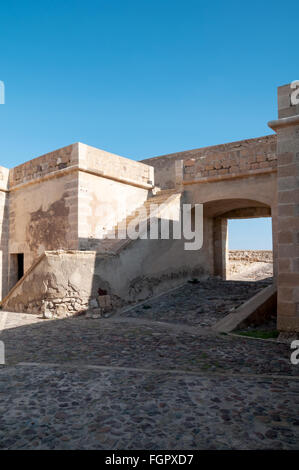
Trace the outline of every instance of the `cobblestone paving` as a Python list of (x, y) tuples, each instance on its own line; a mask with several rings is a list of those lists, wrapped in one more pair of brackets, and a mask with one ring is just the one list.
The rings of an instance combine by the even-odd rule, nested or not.
[[(36, 324), (4, 330), (0, 337), (5, 343), (7, 365), (13, 365), (20, 362), (65, 363), (77, 365), (84, 364), (106, 366), (135, 367), (154, 369), (197, 371), (229, 371), (233, 372), (287, 375), (299, 375), (299, 367), (292, 366), (290, 362), (290, 349), (288, 345), (275, 342), (267, 342), (232, 336), (231, 335), (199, 334), (193, 329), (172, 328), (153, 322), (135, 322), (133, 318), (122, 321), (118, 319), (96, 320), (80, 317), (75, 319), (42, 321)], [(28, 322), (31, 316), (27, 314)]]
[(135, 308), (131, 311), (124, 314), (125, 317), (145, 318), (159, 321), (172, 322), (206, 327), (211, 326), (226, 315), (234, 308), (236, 308), (272, 282), (271, 277), (257, 282), (235, 281), (227, 281), (211, 279), (193, 284), (187, 283), (180, 288), (174, 290), (163, 296), (153, 300), (149, 300), (139, 307)]
[(1, 372), (0, 392), (2, 396), (0, 411), (0, 447), (8, 449), (73, 449), (227, 449), (231, 448), (254, 449), (298, 449), (299, 423), (294, 407), (298, 402), (298, 382), (289, 380), (257, 378), (189, 376), (183, 376), (164, 373), (147, 373), (124, 371), (107, 371), (42, 367), (10, 367)]
[[(228, 335), (217, 335), (202, 322), (197, 323), (196, 304), (204, 286), (197, 284), (187, 284), (184, 290), (173, 291), (150, 302), (151, 310), (138, 306), (128, 312), (108, 319), (91, 319), (80, 317), (62, 320), (43, 320), (28, 314), (0, 313), (0, 340), (5, 342), (7, 366), (0, 368), (0, 448), (5, 449), (142, 449), (281, 449), (299, 449), (299, 366), (291, 365), (289, 345), (273, 341), (266, 341)], [(230, 286), (230, 305), (237, 305), (247, 293), (239, 287), (232, 293), (235, 283)], [(207, 309), (212, 315), (212, 288), (206, 302)], [(214, 289), (214, 301), (216, 305), (221, 296), (221, 287)], [(254, 290), (262, 286), (251, 284)], [(179, 317), (180, 308), (185, 321)], [(171, 313), (167, 316), (167, 302)]]

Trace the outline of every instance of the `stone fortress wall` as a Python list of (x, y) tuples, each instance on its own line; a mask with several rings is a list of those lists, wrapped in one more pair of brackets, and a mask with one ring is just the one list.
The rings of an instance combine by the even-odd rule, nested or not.
[[(26, 301), (36, 309), (57, 283), (47, 268), (50, 258), (53, 265), (60, 266), (61, 252), (69, 253), (63, 260), (63, 273), (67, 277), (59, 282), (67, 287), (64, 294), (67, 299), (70, 274), (78, 260), (86, 260), (86, 267), (92, 287), (90, 292), (82, 292), (85, 301), (106, 283), (107, 288), (120, 303), (148, 297), (180, 283), (191, 277), (226, 276), (228, 255), (227, 219), (272, 216), (273, 238), (273, 251), (275, 280), (278, 284), (278, 325), (281, 330), (299, 330), (298, 263), (298, 197), (299, 109), (290, 103), (290, 86), (279, 87), (279, 119), (269, 124), (278, 134), (151, 158), (138, 162), (79, 143), (74, 144), (34, 159), (11, 170), (0, 167), (0, 204), (1, 250), (0, 265), (2, 297), (13, 288), (3, 301), (7, 309), (12, 309), (17, 305), (25, 305), (21, 298), (28, 296), (24, 289), (30, 270), (30, 279), (35, 279), (33, 294)], [(182, 240), (136, 240), (127, 246), (126, 242), (119, 251), (105, 251), (101, 245), (100, 232), (108, 233), (114, 226), (121, 226), (123, 219), (146, 205), (159, 191), (164, 199), (168, 197), (167, 191), (175, 191), (177, 204), (203, 204), (203, 247), (198, 253), (184, 251)], [(24, 258), (24, 277), (18, 281), (20, 256)], [(43, 276), (37, 276), (34, 269), (40, 269), (43, 265)], [(126, 208), (122, 211), (117, 211), (120, 204)], [(37, 260), (46, 253), (42, 263)], [(51, 256), (54, 251), (59, 254)]]

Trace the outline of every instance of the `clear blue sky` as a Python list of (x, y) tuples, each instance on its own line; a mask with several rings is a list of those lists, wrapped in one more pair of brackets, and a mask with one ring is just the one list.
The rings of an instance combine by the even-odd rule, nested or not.
[(239, 1), (157, 0), (64, 0), (22, 1), (1, 2), (0, 55), (0, 79), (6, 84), (6, 105), (0, 105), (1, 136), (0, 141), (1, 165), (9, 167), (68, 144), (79, 141), (122, 155), (137, 159), (268, 134), (267, 121), (276, 117), (276, 87), (299, 78), (298, 63), (298, 31), (299, 3), (292, 2), (287, 6), (280, 1), (253, 1), (244, 3)]
[(271, 218), (258, 218), (254, 219), (229, 220), (228, 229), (228, 233), (229, 249), (263, 249), (272, 250), (272, 223)]

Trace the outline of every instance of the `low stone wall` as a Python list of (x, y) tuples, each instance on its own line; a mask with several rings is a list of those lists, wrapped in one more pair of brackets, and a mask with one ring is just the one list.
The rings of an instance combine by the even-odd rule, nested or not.
[[(110, 287), (106, 281), (98, 275), (95, 276), (96, 252), (66, 251), (51, 251), (43, 254), (36, 262), (3, 300), (2, 305), (4, 310), (37, 314), (43, 314), (45, 318), (57, 317), (61, 318), (81, 314), (87, 311), (100, 308), (99, 297), (100, 292)], [(121, 300), (111, 293), (111, 303), (116, 307), (122, 304)]]
[(185, 184), (196, 181), (202, 181), (212, 178), (227, 178), (238, 177), (245, 174), (254, 174), (258, 173), (276, 171), (277, 164), (276, 145), (277, 138), (275, 134), (267, 136), (219, 145), (185, 151), (142, 160), (142, 162), (154, 167), (156, 176), (155, 180), (157, 185), (163, 188), (170, 188), (174, 187), (175, 177), (174, 178), (176, 160), (181, 160), (183, 163), (183, 179)]
[(273, 261), (273, 255), (272, 250), (229, 250), (229, 261), (245, 261), (249, 263), (257, 262), (261, 262), (272, 263)]
[(103, 176), (112, 179), (121, 180), (126, 183), (149, 188), (154, 187), (154, 170), (151, 166), (114, 154), (80, 143), (79, 144), (79, 164), (80, 168)]
[(23, 183), (27, 183), (41, 178), (55, 172), (66, 169), (70, 167), (78, 166), (78, 144), (74, 144), (59, 149), (36, 158), (25, 163), (17, 166), (9, 171), (9, 187), (10, 189)]

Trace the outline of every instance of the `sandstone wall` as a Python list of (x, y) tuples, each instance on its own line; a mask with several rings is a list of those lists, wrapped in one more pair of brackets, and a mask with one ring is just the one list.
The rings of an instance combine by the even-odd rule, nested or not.
[(259, 138), (252, 139), (187, 151), (147, 159), (142, 162), (149, 164), (155, 168), (156, 180), (156, 184), (164, 188), (171, 188), (175, 187), (175, 165), (178, 160), (183, 160), (183, 177), (184, 183), (189, 183), (192, 181), (200, 181), (211, 178), (230, 178), (246, 174), (255, 174), (262, 173), (266, 171), (275, 171), (277, 166), (276, 145), (276, 135), (271, 135)]
[(151, 166), (123, 157), (80, 143), (78, 144), (79, 152), (79, 164), (80, 168), (91, 173), (107, 178), (123, 182), (127, 184), (141, 187), (145, 189), (151, 189), (154, 185), (154, 170)]
[[(20, 253), (24, 253), (24, 270), (26, 271), (43, 251), (62, 249), (71, 250), (94, 248), (98, 235), (97, 230), (109, 229), (119, 221), (119, 217), (124, 217), (143, 203), (154, 183), (153, 167), (148, 166), (80, 143), (76, 143), (34, 159), (10, 170), (5, 169), (6, 185), (0, 198), (0, 210), (8, 212), (8, 189), (10, 202), (8, 216), (2, 226), (2, 252), (3, 264), (2, 281), (3, 291), (7, 291), (6, 279), (10, 289), (17, 281), (16, 255)], [(123, 214), (116, 211), (119, 201), (125, 209)], [(5, 217), (0, 214), (0, 223)], [(0, 171), (0, 187), (2, 173)]]
[(96, 250), (104, 233), (106, 233), (137, 208), (141, 206), (148, 197), (148, 189), (125, 183), (111, 179), (80, 171), (79, 176), (78, 210), (79, 218), (78, 233), (80, 249)]
[[(78, 249), (78, 204), (77, 200), (78, 186), (78, 173), (71, 172), (58, 177), (40, 180), (20, 188), (11, 188), (9, 197), (10, 201), (9, 210), (9, 254), (24, 253), (24, 269), (27, 270), (38, 256), (46, 250), (63, 249)], [(15, 284), (16, 279), (10, 278), (10, 287)], [(13, 277), (13, 270), (10, 270)]]
[(154, 173), (153, 168), (147, 165), (79, 143), (79, 182), (78, 205), (79, 223), (78, 227), (79, 249), (97, 250), (104, 233), (112, 229), (118, 223), (141, 206), (147, 198), (149, 191), (154, 186)]
[(291, 105), (291, 96), (292, 90), (289, 84), (278, 88), (278, 120), (269, 122), (269, 126), (277, 132), (278, 178), (278, 205), (276, 229), (278, 237), (278, 329), (284, 331), (299, 331), (299, 208), (299, 105)]
[(9, 175), (9, 188), (11, 188), (38, 180), (43, 177), (54, 176), (53, 174), (62, 170), (70, 170), (78, 165), (78, 144), (73, 144), (33, 159), (10, 170)]
[(208, 220), (204, 225), (204, 247), (198, 251), (184, 251), (184, 240), (135, 240), (117, 254), (102, 254), (88, 251), (74, 252), (76, 251), (47, 252), (40, 258), (23, 279), (18, 282), (3, 302), (3, 309), (10, 311), (17, 311), (39, 314), (45, 304), (50, 311), (58, 317), (77, 314), (84, 311), (93, 306), (97, 298), (99, 289), (106, 290), (111, 297), (114, 308), (132, 302), (144, 299), (178, 285), (193, 277), (201, 278), (210, 274), (212, 269), (208, 246), (212, 231), (211, 225)]
[(8, 215), (9, 207), (8, 181), (9, 173), (9, 169), (0, 166), (0, 300), (8, 291), (8, 249), (9, 227), (9, 213)]

